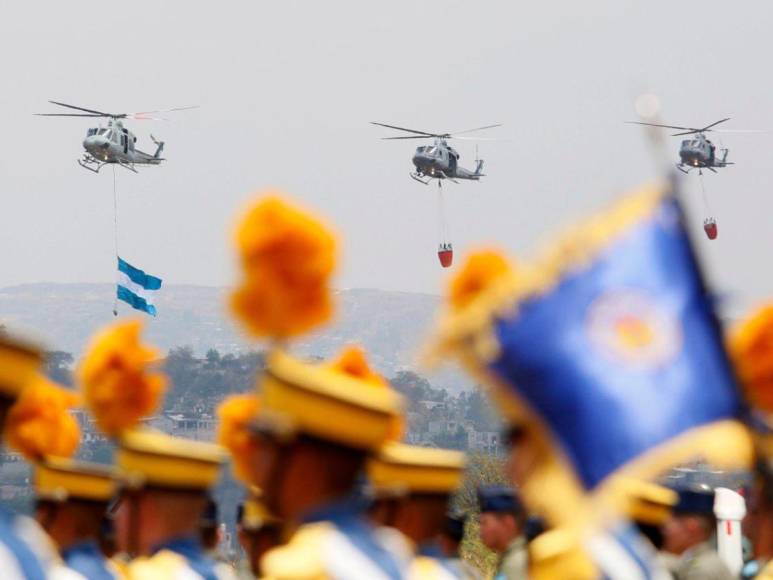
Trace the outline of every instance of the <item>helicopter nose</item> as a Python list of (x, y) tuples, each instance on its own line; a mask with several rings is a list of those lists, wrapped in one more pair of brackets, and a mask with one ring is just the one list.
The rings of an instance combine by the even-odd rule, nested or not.
[(85, 138), (83, 144), (84, 148), (90, 151), (96, 150), (101, 148), (105, 148), (108, 146), (108, 142), (103, 136), (97, 135), (93, 135)]

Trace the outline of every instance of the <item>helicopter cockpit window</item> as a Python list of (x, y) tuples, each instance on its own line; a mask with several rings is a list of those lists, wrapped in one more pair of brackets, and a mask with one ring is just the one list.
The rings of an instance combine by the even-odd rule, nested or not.
[(105, 128), (102, 128), (98, 129), (98, 134), (101, 135), (105, 135), (108, 131), (109, 130)]
[(429, 156), (438, 156), (438, 148), (434, 146), (427, 148), (426, 153)]
[(98, 129), (96, 128), (90, 128), (87, 133), (87, 137), (90, 136), (97, 134)]

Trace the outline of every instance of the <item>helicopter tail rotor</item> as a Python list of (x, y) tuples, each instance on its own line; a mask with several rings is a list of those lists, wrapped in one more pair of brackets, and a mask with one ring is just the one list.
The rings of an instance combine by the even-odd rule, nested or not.
[(150, 137), (154, 144), (158, 145), (157, 146), (156, 152), (155, 152), (153, 157), (160, 160), (160, 156), (163, 151), (164, 147), (164, 143), (165, 142), (157, 140), (151, 133)]

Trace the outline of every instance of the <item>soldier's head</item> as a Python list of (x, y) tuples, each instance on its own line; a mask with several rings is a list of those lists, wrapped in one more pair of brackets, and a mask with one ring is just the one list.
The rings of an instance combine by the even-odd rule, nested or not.
[(117, 465), (125, 484), (116, 511), (117, 539), (123, 550), (132, 555), (147, 554), (171, 539), (188, 536), (198, 538), (199, 526), (209, 498), (209, 491), (217, 481), (223, 457), (222, 449), (215, 445), (176, 438), (156, 432), (134, 429), (122, 435), (117, 453)]
[(503, 552), (512, 541), (522, 534), (525, 520), (525, 510), (515, 490), (506, 486), (485, 486), (478, 489), (480, 534), (482, 543), (495, 552)]
[(689, 549), (710, 539), (715, 532), (716, 520), (713, 510), (714, 496), (713, 490), (707, 489), (678, 489), (679, 499), (673, 510), (672, 514), (663, 527), (663, 549), (674, 554), (681, 554)]
[(758, 558), (770, 559), (773, 555), (773, 466), (770, 461), (762, 456), (757, 462), (754, 480), (749, 489), (746, 503), (748, 514), (743, 523), (744, 532), (750, 539), (754, 547), (754, 552)]
[(379, 454), (368, 462), (368, 479), (378, 495), (385, 491), (394, 502), (388, 521), (378, 522), (396, 528), (409, 538), (418, 546), (436, 540), (445, 528), (449, 499), (461, 483), (464, 467), (464, 454), (457, 451), (420, 447), (391, 442), (384, 445)]
[(236, 530), (239, 543), (247, 555), (251, 570), (256, 577), (262, 577), (260, 562), (264, 554), (273, 548), (281, 544), (282, 534), (281, 522), (268, 511), (260, 499), (253, 496), (238, 505)]
[(624, 486), (627, 500), (627, 515), (640, 531), (656, 549), (661, 550), (664, 544), (663, 527), (671, 516), (673, 508), (679, 502), (679, 495), (672, 489), (647, 481), (629, 478), (620, 479), (620, 484)]
[(101, 533), (101, 523), (106, 514), (109, 503), (115, 496), (117, 486), (114, 471), (106, 466), (87, 463), (64, 458), (49, 457), (35, 465), (33, 477), (36, 498), (35, 511), (35, 518), (60, 549), (66, 549), (72, 545), (86, 541), (97, 541)]
[(210, 496), (208, 496), (199, 521), (199, 535), (201, 543), (205, 550), (212, 550), (216, 549), (220, 541), (219, 530), (218, 506), (214, 499)]
[(326, 365), (309, 365), (277, 351), (269, 357), (266, 372), (261, 382), (261, 405), (254, 427), (254, 434), (258, 441), (258, 449), (252, 470), (255, 484), (263, 490), (263, 499), (269, 509), (284, 521), (295, 521), (315, 506), (341, 498), (351, 493), (368, 457), (377, 451), (385, 441), (394, 435), (395, 426), (400, 420), (403, 399), (369, 369), (361, 358), (356, 358), (353, 371), (340, 362)]
[(455, 558), (460, 556), (460, 550), (464, 535), (467, 516), (458, 512), (449, 512), (446, 516), (444, 526), (439, 535), (439, 541), (440, 547), (444, 555), (449, 558)]

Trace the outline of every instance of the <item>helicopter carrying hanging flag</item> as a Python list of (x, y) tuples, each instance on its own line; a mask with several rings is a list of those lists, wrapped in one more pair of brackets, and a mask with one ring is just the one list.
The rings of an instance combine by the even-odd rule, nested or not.
[(147, 153), (135, 148), (137, 137), (123, 125), (123, 119), (148, 120), (166, 120), (151, 116), (152, 114), (186, 110), (197, 108), (197, 106), (180, 107), (162, 110), (128, 113), (108, 113), (53, 101), (48, 102), (63, 107), (80, 111), (82, 113), (36, 113), (37, 116), (58, 117), (87, 117), (108, 119), (107, 127), (89, 128), (83, 143), (85, 151), (82, 159), (77, 160), (80, 166), (97, 174), (105, 164), (116, 164), (137, 173), (135, 165), (159, 165), (164, 160), (161, 156), (165, 142), (156, 140), (151, 134), (151, 139), (156, 146), (155, 153)]

